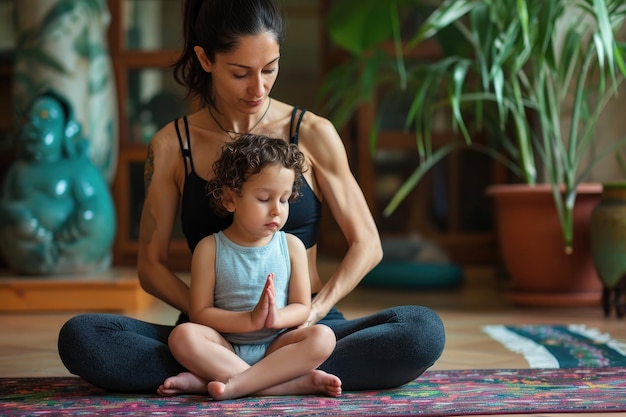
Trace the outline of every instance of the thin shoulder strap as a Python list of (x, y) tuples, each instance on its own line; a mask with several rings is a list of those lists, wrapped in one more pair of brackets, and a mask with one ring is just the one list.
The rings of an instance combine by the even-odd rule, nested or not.
[[(191, 151), (191, 146), (189, 129), (187, 116), (184, 116), (183, 119), (185, 130), (186, 141), (187, 147), (185, 148), (178, 123), (180, 119), (175, 119), (175, 127), (184, 162), (186, 177), (191, 172), (195, 171), (193, 164), (192, 156)], [(189, 168), (188, 170), (187, 159), (189, 162)]]
[[(304, 115), (307, 110), (303, 109), (298, 106), (294, 106), (292, 113), (290, 124), (290, 143), (298, 144), (300, 126)], [(299, 109), (301, 111), (299, 116), (296, 122), (296, 116)], [(293, 127), (295, 122), (295, 128)]]

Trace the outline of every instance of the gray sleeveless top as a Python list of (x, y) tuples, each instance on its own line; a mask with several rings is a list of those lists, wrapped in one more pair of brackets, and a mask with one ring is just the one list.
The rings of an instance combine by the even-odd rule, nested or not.
[[(258, 247), (246, 247), (238, 245), (230, 240), (220, 231), (214, 235), (216, 243), (214, 305), (219, 308), (234, 311), (251, 311), (257, 303), (264, 287), (269, 273), (274, 273), (274, 279), (276, 294), (276, 302), (279, 309), (286, 306), (288, 298), (289, 277), (291, 272), (290, 261), (285, 233), (281, 231), (275, 233), (271, 241), (266, 245)], [(250, 333), (229, 333), (223, 335), (230, 343), (239, 344), (248, 344), (267, 343), (275, 338), (283, 330), (277, 329), (263, 329)]]

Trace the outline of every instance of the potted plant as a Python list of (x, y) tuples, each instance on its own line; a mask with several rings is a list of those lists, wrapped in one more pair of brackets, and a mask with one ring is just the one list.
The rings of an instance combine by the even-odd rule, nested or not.
[[(584, 203), (587, 186), (583, 182), (597, 162), (625, 144), (623, 140), (608, 145), (590, 158), (588, 151), (595, 139), (595, 128), (606, 105), (617, 95), (618, 87), (626, 76), (626, 46), (617, 42), (616, 35), (626, 16), (626, 7), (622, 0), (444, 0), (429, 8), (427, 1), (394, 0), (381, 4), (358, 2), (351, 13), (341, 12), (341, 8), (350, 8), (351, 0), (343, 0), (328, 17), (328, 29), (331, 39), (351, 53), (344, 64), (329, 73), (323, 93), (338, 124), (342, 124), (361, 102), (372, 99), (377, 91), (404, 90), (412, 96), (405, 125), (415, 131), (421, 162), (391, 200), (385, 211), (391, 213), (433, 165), (458, 147), (471, 146), (500, 160), (517, 176), (527, 189), (547, 191), (549, 204), (560, 235), (559, 252), (545, 263), (528, 258), (533, 246), (540, 246), (546, 236), (527, 239), (523, 246), (513, 250), (527, 255), (522, 264), (550, 266), (557, 257), (578, 263), (563, 276), (572, 283), (572, 270), (594, 270), (589, 256), (581, 263), (581, 252), (588, 244), (585, 236), (575, 236), (576, 210), (584, 206), (582, 217), (587, 221), (601, 191), (601, 185), (592, 186), (592, 199)], [(451, 109), (453, 127), (458, 129), (463, 140), (436, 148), (430, 143), (432, 113), (443, 107)], [(435, 62), (415, 62), (405, 59), (405, 51), (429, 38), (436, 39), (444, 56)], [(508, 264), (506, 244), (518, 240), (500, 235), (500, 243), (506, 267), (514, 281), (516, 274)], [(404, 20), (407, 8), (422, 10), (423, 22)], [(392, 41), (394, 54), (386, 54), (379, 46), (386, 41)], [(479, 143), (473, 139), (478, 131), (486, 132), (487, 142)], [(530, 299), (542, 301), (533, 291), (544, 288), (530, 287)], [(506, 205), (516, 207), (528, 197), (517, 198)], [(542, 216), (534, 212), (524, 230)], [(540, 277), (541, 286), (557, 277)], [(581, 291), (600, 289), (590, 284)], [(417, 28), (407, 35), (408, 23)], [(359, 38), (358, 29), (369, 35)], [(375, 127), (370, 139), (375, 145)], [(347, 23), (340, 23), (337, 12)], [(570, 121), (564, 121), (567, 111)]]

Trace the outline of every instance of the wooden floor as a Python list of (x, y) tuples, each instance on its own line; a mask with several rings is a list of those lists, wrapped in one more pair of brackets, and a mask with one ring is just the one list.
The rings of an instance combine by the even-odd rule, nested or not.
[[(481, 326), (491, 324), (531, 324), (535, 323), (568, 324), (581, 324), (598, 329), (622, 341), (626, 341), (626, 321), (613, 317), (605, 319), (599, 307), (571, 309), (534, 309), (515, 307), (508, 303), (503, 294), (502, 290), (506, 283), (496, 277), (491, 268), (468, 268), (465, 273), (464, 285), (459, 289), (443, 291), (417, 291), (358, 288), (341, 302), (339, 307), (349, 319), (394, 305), (416, 304), (429, 306), (440, 314), (446, 326), (447, 340), (445, 351), (433, 368), (441, 370), (463, 369), (525, 368), (529, 366), (521, 356), (510, 352), (481, 331)], [(34, 313), (22, 312), (0, 313), (0, 377), (41, 376), (68, 376), (68, 372), (59, 360), (56, 348), (58, 330), (67, 319), (78, 313), (77, 311), (66, 312)], [(177, 315), (175, 310), (154, 299), (141, 309), (123, 313), (142, 319), (165, 324), (173, 323)], [(135, 271), (128, 270), (122, 272), (132, 277)], [(619, 412), (611, 415), (624, 415)]]

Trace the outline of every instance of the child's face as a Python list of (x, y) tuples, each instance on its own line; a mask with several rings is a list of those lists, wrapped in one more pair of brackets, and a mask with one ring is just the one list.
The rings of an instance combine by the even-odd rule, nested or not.
[(266, 167), (258, 174), (252, 176), (243, 184), (241, 196), (233, 195), (232, 208), (228, 207), (234, 214), (233, 225), (239, 228), (241, 233), (248, 235), (251, 240), (270, 236), (284, 226), (289, 213), (289, 199), (292, 193), (292, 189), (295, 179), (295, 174), (293, 170), (287, 169), (279, 165), (272, 165)]

